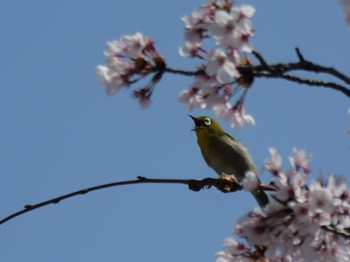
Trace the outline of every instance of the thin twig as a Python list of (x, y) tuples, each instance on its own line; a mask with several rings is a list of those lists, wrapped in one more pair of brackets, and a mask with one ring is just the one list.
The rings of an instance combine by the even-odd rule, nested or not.
[[(213, 186), (224, 193), (233, 192), (237, 191), (242, 189), (241, 185), (234, 179), (228, 179), (230, 180), (219, 178), (205, 178), (200, 180), (196, 179), (173, 179), (151, 178), (147, 178), (143, 176), (138, 176), (137, 179), (133, 180), (114, 182), (91, 187), (83, 189), (44, 201), (36, 204), (29, 204), (25, 205), (23, 209), (8, 216), (0, 220), (0, 225), (21, 215), (39, 208), (52, 204), (57, 204), (63, 200), (77, 196), (86, 194), (90, 192), (112, 187), (135, 184), (149, 183), (168, 184), (182, 184), (187, 185), (190, 190), (198, 192), (203, 189), (209, 188)], [(268, 185), (260, 185), (260, 189), (267, 191), (273, 191), (276, 189)]]
[(146, 183), (160, 183), (183, 184), (188, 184), (190, 180), (182, 179), (150, 179), (143, 177), (139, 177), (135, 180), (131, 180), (127, 181), (116, 182), (95, 186), (80, 190), (67, 194), (42, 202), (35, 204), (29, 204), (25, 205), (24, 209), (10, 215), (0, 221), (0, 225), (18, 216), (50, 204), (57, 204), (63, 200), (88, 193), (94, 191), (106, 188), (118, 186), (135, 184)]
[(349, 89), (342, 85), (332, 82), (325, 81), (321, 80), (309, 79), (289, 74), (284, 73), (282, 74), (277, 74), (265, 72), (260, 72), (255, 74), (255, 77), (274, 78), (279, 78), (287, 80), (301, 84), (305, 84), (311, 86), (316, 86), (330, 88), (341, 92), (348, 97), (350, 97), (350, 89)]
[(261, 65), (262, 66), (266, 69), (270, 69), (268, 68), (270, 67), (266, 61), (260, 53), (254, 50), (252, 52), (253, 54), (257, 59)]
[(302, 54), (301, 53), (300, 49), (297, 47), (296, 46), (295, 50), (297, 54), (298, 58), (300, 62), (304, 62), (305, 60)]
[(201, 180), (191, 179), (170, 179), (148, 178), (142, 176), (138, 176), (136, 180), (122, 181), (109, 183), (87, 188), (83, 189), (67, 194), (57, 197), (35, 204), (29, 204), (25, 205), (23, 209), (8, 216), (0, 220), (0, 225), (21, 215), (39, 208), (52, 204), (57, 204), (63, 200), (77, 196), (86, 194), (90, 192), (112, 187), (135, 184), (150, 183), (173, 184), (183, 184), (188, 186), (190, 190), (195, 191), (199, 191), (205, 188), (209, 188), (213, 186), (224, 192), (233, 192), (241, 189), (241, 186), (237, 182), (231, 181), (229, 186), (227, 181), (222, 181), (218, 178), (219, 179), (210, 178), (206, 178)]

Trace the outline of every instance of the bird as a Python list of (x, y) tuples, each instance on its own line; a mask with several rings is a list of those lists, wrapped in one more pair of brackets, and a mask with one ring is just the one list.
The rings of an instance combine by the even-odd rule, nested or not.
[[(207, 165), (210, 167), (220, 176), (224, 174), (228, 175), (232, 175), (236, 178), (238, 182), (242, 182), (247, 171), (252, 171), (256, 176), (256, 170), (253, 162), (248, 150), (244, 145), (228, 134), (224, 130), (213, 118), (206, 116), (200, 116), (196, 117), (189, 115), (193, 120), (195, 125), (192, 130), (195, 131), (197, 138), (197, 142), (203, 157)], [(251, 192), (259, 205), (262, 208), (267, 205), (269, 201), (266, 193), (260, 189), (253, 189)], [(256, 179), (260, 182), (259, 178)]]

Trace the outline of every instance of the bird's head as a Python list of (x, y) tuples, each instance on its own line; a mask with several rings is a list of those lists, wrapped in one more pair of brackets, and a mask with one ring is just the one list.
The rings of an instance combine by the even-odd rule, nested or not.
[(213, 119), (207, 116), (200, 116), (196, 117), (189, 115), (193, 120), (195, 124), (194, 128), (191, 130), (195, 131), (198, 138), (202, 137), (211, 136), (221, 136), (226, 133), (225, 132), (219, 124)]

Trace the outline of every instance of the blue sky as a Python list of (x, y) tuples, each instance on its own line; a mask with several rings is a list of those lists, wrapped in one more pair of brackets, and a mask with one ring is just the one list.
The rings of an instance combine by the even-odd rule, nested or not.
[[(180, 58), (178, 48), (183, 42), (183, 24), (180, 18), (194, 9), (202, 1), (84, 1), (71, 1), (5, 1), (0, 11), (0, 27), (2, 34), (0, 45), (0, 141), (0, 216), (4, 217), (20, 209), (26, 204), (32, 204), (82, 188), (110, 182), (133, 179), (140, 175), (163, 178), (202, 178), (217, 175), (205, 165), (197, 146), (194, 132), (189, 132), (193, 124), (184, 106), (177, 102), (177, 94), (191, 83), (191, 78), (166, 75), (156, 88), (151, 108), (142, 111), (127, 89), (109, 98), (95, 76), (95, 66), (104, 62), (105, 41), (139, 31), (155, 39), (158, 50), (164, 54), (169, 65), (192, 69), (196, 61)], [(28, 213), (0, 226), (0, 261), (213, 261), (215, 253), (221, 249), (223, 239), (232, 233), (237, 219), (257, 205), (248, 193), (223, 194), (213, 189), (194, 193), (179, 185), (152, 185), (148, 184), (112, 188), (78, 197)], [(338, 92), (322, 88), (297, 85), (280, 80), (267, 80), (257, 79), (247, 98), (246, 108), (255, 118), (257, 125), (253, 128), (246, 127), (240, 131), (230, 130), (229, 123), (220, 122), (232, 134), (248, 146), (259, 170), (268, 154), (268, 147), (275, 146), (284, 157), (284, 165), (288, 167), (287, 157), (293, 147), (303, 148), (312, 154), (313, 176), (330, 173), (344, 175), (349, 182), (350, 137), (344, 133), (350, 125), (350, 117), (347, 113), (350, 100)], [(349, 51), (350, 33), (343, 20), (343, 15), (337, 1), (297, 1), (289, 2), (274, 0), (266, 2), (254, 0), (240, 2), (254, 5), (258, 11), (252, 20), (257, 31), (252, 45), (270, 62), (296, 61), (294, 49), (298, 45), (306, 58), (324, 65), (332, 66), (349, 75)], [(263, 173), (261, 179), (268, 183), (270, 175)], [(197, 109), (191, 114), (212, 114)]]

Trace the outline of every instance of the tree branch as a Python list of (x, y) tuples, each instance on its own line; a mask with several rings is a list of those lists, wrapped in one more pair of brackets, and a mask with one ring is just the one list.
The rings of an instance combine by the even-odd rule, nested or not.
[(196, 76), (202, 74), (204, 74), (204, 70), (203, 69), (193, 70), (187, 70), (181, 69), (170, 67), (166, 67), (164, 70), (164, 72), (168, 72), (169, 73), (182, 75), (187, 76)]
[[(26, 213), (45, 206), (52, 204), (57, 204), (64, 200), (80, 195), (86, 194), (90, 192), (112, 187), (135, 184), (151, 183), (166, 184), (182, 184), (187, 185), (190, 190), (198, 192), (203, 189), (209, 188), (213, 186), (222, 192), (234, 192), (242, 189), (241, 185), (234, 179), (224, 178), (205, 178), (201, 180), (193, 179), (167, 179), (151, 178), (147, 178), (143, 176), (138, 176), (137, 179), (133, 180), (114, 182), (100, 185), (83, 189), (44, 201), (36, 204), (26, 204), (23, 209), (8, 216), (0, 220), (0, 225), (6, 222)], [(276, 190), (269, 185), (260, 185), (259, 188), (268, 191)]]
[(265, 72), (258, 72), (260, 73), (255, 73), (255, 77), (272, 78), (279, 78), (287, 80), (301, 84), (305, 84), (311, 86), (315, 86), (329, 88), (336, 90), (341, 92), (347, 96), (350, 97), (350, 90), (344, 86), (341, 85), (333, 82), (331, 82), (320, 80), (309, 79), (289, 74), (283, 73), (285, 74), (277, 74)]
[(334, 234), (339, 235), (346, 239), (350, 239), (350, 228), (345, 228), (342, 230), (338, 229), (333, 225), (330, 225), (326, 226), (322, 226), (320, 227), (326, 231), (334, 233)]
[(332, 67), (327, 67), (319, 65), (305, 59), (301, 52), (299, 48), (296, 48), (296, 53), (299, 60), (298, 62), (272, 64), (268, 64), (261, 54), (256, 51), (253, 52), (253, 54), (259, 62), (261, 64), (256, 66), (252, 66), (253, 73), (255, 77), (275, 78), (279, 78), (294, 82), (311, 86), (316, 86), (330, 88), (341, 92), (348, 97), (350, 97), (350, 89), (344, 85), (329, 81), (326, 81), (317, 79), (305, 78), (290, 74), (287, 72), (296, 71), (304, 71), (316, 73), (320, 73), (327, 74), (336, 78), (344, 82), (345, 84), (350, 85), (350, 78)]
[[(338, 91), (350, 98), (350, 89), (346, 85), (350, 85), (350, 77), (331, 67), (322, 66), (305, 59), (299, 48), (295, 49), (298, 60), (298, 62), (283, 63), (269, 64), (259, 52), (253, 51), (252, 53), (258, 61), (259, 65), (250, 65), (249, 69), (253, 77), (258, 78), (278, 78), (301, 84), (312, 86), (316, 86), (328, 88)], [(303, 71), (315, 73), (322, 73), (336, 78), (342, 81), (345, 85), (334, 82), (322, 80), (302, 77), (287, 73), (294, 71)], [(185, 76), (197, 76), (205, 73), (203, 67), (196, 70), (186, 70), (169, 67), (165, 67), (163, 71), (168, 73), (184, 75)], [(238, 68), (239, 71), (247, 68), (247, 66), (243, 66)]]

